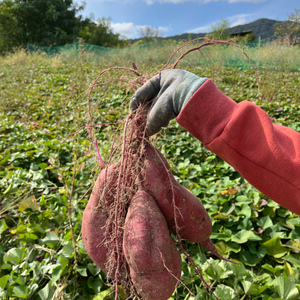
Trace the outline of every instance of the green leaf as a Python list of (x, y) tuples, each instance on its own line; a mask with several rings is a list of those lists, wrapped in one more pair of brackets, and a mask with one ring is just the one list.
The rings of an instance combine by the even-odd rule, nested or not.
[(209, 266), (203, 266), (203, 268), (205, 271), (206, 275), (214, 279), (215, 280), (219, 280), (221, 278), (227, 278), (228, 276), (223, 268), (219, 266), (220, 265), (213, 263), (211, 263), (207, 265)]
[(3, 258), (3, 261), (6, 263), (8, 263), (16, 265), (20, 263), (22, 258), (23, 252), (23, 250), (19, 248), (13, 248), (6, 252)]
[(60, 277), (63, 271), (62, 267), (60, 266), (58, 266), (52, 270), (52, 278), (51, 282), (53, 286)]
[(45, 238), (44, 237), (41, 241), (46, 244), (50, 246), (55, 247), (56, 245), (59, 241), (59, 239), (56, 233), (52, 232), (47, 232)]
[(244, 264), (251, 266), (254, 266), (258, 264), (260, 262), (261, 258), (260, 258), (255, 254), (253, 254), (249, 251), (242, 251), (239, 253), (240, 259)]
[(263, 211), (263, 215), (268, 216), (272, 217), (271, 218), (275, 217), (276, 213), (276, 209), (275, 207), (271, 207), (265, 206), (267, 207), (264, 207)]
[(79, 241), (78, 246), (80, 250), (82, 253), (86, 253), (86, 250), (84, 244), (82, 240), (80, 240), (80, 243)]
[(14, 296), (25, 299), (28, 297), (29, 293), (29, 288), (27, 286), (23, 285), (19, 285), (19, 286), (14, 287), (12, 290)]
[(3, 265), (2, 263), (1, 269), (4, 270), (11, 270), (12, 266), (10, 264), (4, 263)]
[(243, 215), (247, 217), (249, 219), (251, 216), (251, 209), (249, 205), (247, 204), (243, 204), (241, 205), (241, 209), (238, 214), (239, 215)]
[(291, 248), (296, 252), (299, 252), (300, 250), (300, 241), (299, 239), (295, 239), (293, 240), (289, 240), (284, 246)]
[[(113, 289), (111, 288), (110, 288), (103, 291), (101, 292), (92, 299), (95, 300), (114, 300), (115, 298), (115, 294)], [(118, 288), (119, 294), (119, 298), (120, 300), (124, 300), (128, 298), (128, 294), (127, 296), (122, 289), (122, 288), (119, 284)]]
[(276, 258), (279, 258), (287, 254), (287, 252), (288, 252), (286, 248), (282, 246), (281, 241), (279, 237), (276, 237), (264, 243), (262, 243), (262, 246), (266, 248), (267, 252), (267, 254), (272, 256)]
[(280, 208), (280, 205), (274, 201), (270, 199), (269, 198), (267, 206), (272, 207), (278, 209), (276, 208)]
[(255, 283), (252, 277), (249, 277), (241, 281), (245, 294), (255, 295), (255, 296), (260, 294), (264, 291), (270, 286), (266, 285), (263, 285)]
[(17, 227), (16, 232), (21, 233), (27, 230), (27, 227), (22, 224), (21, 224)]
[(0, 234), (2, 234), (8, 227), (4, 219), (0, 219)]
[(285, 239), (286, 237), (286, 235), (284, 231), (272, 231), (270, 234), (270, 238), (272, 239), (278, 237), (282, 239)]
[(290, 229), (295, 229), (295, 225), (296, 226), (298, 225), (299, 227), (299, 218), (290, 218), (292, 219), (287, 219), (285, 225), (287, 227)]
[(259, 236), (255, 235), (252, 231), (242, 230), (241, 231), (237, 233), (231, 237), (232, 242), (235, 242), (239, 244), (246, 243), (248, 241), (259, 241), (262, 239)]
[(234, 203), (232, 203), (230, 207), (229, 207), (225, 210), (224, 211), (225, 214), (229, 216), (235, 209), (235, 207), (236, 207)]
[(93, 289), (93, 290), (96, 295), (100, 292), (103, 285), (103, 284), (99, 277), (93, 278), (94, 277), (89, 277), (87, 283), (88, 287), (92, 289)]
[(221, 213), (216, 215), (215, 216), (214, 214), (213, 219), (218, 220), (227, 220), (229, 217), (226, 215)]
[(215, 246), (217, 250), (221, 255), (225, 255), (227, 252), (228, 247), (227, 244), (222, 241), (215, 243)]
[(45, 233), (45, 231), (41, 225), (39, 224), (30, 224), (27, 229), (29, 231), (27, 232), (42, 233), (42, 234)]
[(3, 195), (9, 194), (12, 190), (13, 184), (14, 183), (10, 183), (10, 184), (7, 188), (3, 193)]
[(261, 266), (263, 267), (261, 268), (265, 269), (274, 274), (283, 269), (283, 267), (281, 266), (272, 267), (272, 266), (268, 264), (265, 264)]
[(39, 289), (39, 285), (36, 283), (32, 283), (34, 284), (30, 285), (30, 288), (29, 293), (31, 294), (35, 294), (35, 292)]
[(0, 165), (2, 165), (6, 163), (7, 161), (11, 156), (10, 155), (6, 155), (5, 157), (0, 160)]
[(101, 292), (92, 299), (95, 300), (106, 300), (106, 296), (110, 294), (110, 292), (111, 294), (113, 290), (114, 289), (111, 288), (107, 289)]
[(10, 276), (11, 275), (6, 275), (0, 278), (0, 288), (5, 289), (6, 286), (9, 278)]
[(257, 221), (257, 225), (265, 229), (269, 227), (273, 226), (273, 223), (269, 216), (264, 217), (260, 218), (258, 222)]
[(25, 240), (31, 240), (29, 239), (33, 240), (37, 240), (38, 238), (35, 234), (27, 233), (23, 234), (21, 234), (19, 235), (20, 239)]
[(79, 274), (84, 277), (87, 277), (87, 267), (85, 266), (77, 266), (77, 267), (76, 269)]
[(285, 300), (293, 300), (298, 299), (299, 293), (296, 287), (288, 278), (285, 274), (282, 274), (274, 280), (274, 287), (276, 291), (280, 297), (281, 298)]
[(299, 253), (297, 254), (293, 254), (293, 255), (291, 254), (283, 257), (282, 259), (283, 259), (293, 264), (293, 266), (298, 267), (296, 268), (300, 268), (300, 255)]
[(219, 284), (214, 292), (216, 296), (220, 299), (225, 300), (230, 300), (235, 299), (235, 294), (234, 290), (230, 287), (223, 284)]
[(48, 165), (46, 163), (41, 163), (37, 165), (40, 167), (43, 171)]
[(69, 245), (65, 245), (62, 250), (62, 253), (65, 257), (70, 258), (70, 256), (74, 253), (74, 249), (71, 244), (71, 242)]
[(251, 200), (246, 196), (241, 196), (243, 195), (239, 196), (236, 198), (236, 201), (239, 203), (237, 204), (246, 203), (251, 203)]
[(229, 268), (233, 273), (236, 278), (241, 278), (245, 276), (249, 275), (249, 271), (247, 271), (245, 267), (242, 263), (238, 264), (240, 265), (236, 264), (229, 263), (228, 266)]
[(263, 258), (266, 254), (267, 253), (265, 248), (264, 247), (260, 247), (259, 245), (258, 250), (256, 254), (259, 258)]
[(238, 244), (234, 243), (230, 243), (227, 248), (227, 252), (226, 250), (227, 253), (232, 252), (237, 253), (241, 251), (241, 246)]
[(90, 263), (87, 265), (87, 268), (94, 277), (95, 275), (95, 269), (94, 264)]
[(253, 225), (251, 221), (246, 217), (241, 221), (243, 222), (239, 222), (238, 229), (241, 230), (251, 230), (253, 229)]
[(253, 283), (253, 280), (251, 280), (248, 278), (246, 279), (241, 282), (245, 293), (247, 294)]
[(288, 262), (285, 262), (283, 268), (284, 271), (286, 275), (287, 276), (289, 277), (290, 275), (294, 273), (294, 272), (291, 266)]
[(19, 211), (21, 211), (22, 212), (28, 208), (34, 211), (40, 210), (39, 209), (40, 207), (37, 202), (34, 196), (30, 198), (26, 198), (19, 203)]
[(50, 282), (48, 282), (48, 284), (42, 289), (38, 292), (39, 297), (40, 295), (41, 300), (47, 300), (49, 299), (50, 289)]
[(290, 233), (288, 237), (292, 239), (294, 238), (298, 238), (300, 235), (300, 227), (295, 227), (295, 229), (293, 229)]
[(260, 247), (260, 245), (257, 250), (256, 247), (252, 246), (250, 248), (249, 246), (249, 251), (253, 254), (257, 255), (257, 257), (262, 258), (266, 255), (266, 249), (264, 247)]

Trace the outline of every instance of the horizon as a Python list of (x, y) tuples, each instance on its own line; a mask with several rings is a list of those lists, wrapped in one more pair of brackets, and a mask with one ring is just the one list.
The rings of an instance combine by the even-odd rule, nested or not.
[(230, 28), (235, 26), (247, 24), (263, 18), (280, 21), (286, 20), (289, 14), (300, 8), (299, 0), (292, 0), (288, 1), (278, 0), (86, 0), (86, 5), (82, 13), (83, 15), (92, 17), (95, 21), (100, 18), (111, 18), (111, 27), (114, 33), (118, 33), (130, 39), (136, 39), (140, 37), (139, 27), (150, 26), (160, 30), (162, 37), (178, 35), (185, 33), (207, 33), (211, 31), (211, 26), (216, 25), (222, 19), (228, 20)]

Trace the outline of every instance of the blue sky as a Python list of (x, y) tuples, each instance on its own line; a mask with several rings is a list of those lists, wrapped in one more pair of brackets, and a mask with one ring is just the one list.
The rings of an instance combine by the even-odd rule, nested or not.
[(219, 22), (221, 18), (226, 19), (230, 22), (231, 27), (236, 25), (245, 24), (256, 20), (260, 18), (266, 18), (278, 20), (283, 20), (287, 19), (287, 15), (300, 8), (300, 0), (86, 0), (86, 6), (82, 14), (88, 16), (93, 13), (95, 20), (102, 17), (111, 18), (111, 24), (114, 31), (123, 35), (129, 38), (136, 38), (140, 36), (139, 32), (139, 28), (143, 26), (151, 26), (159, 29), (163, 36), (169, 36), (189, 32), (197, 33), (210, 31), (210, 26)]

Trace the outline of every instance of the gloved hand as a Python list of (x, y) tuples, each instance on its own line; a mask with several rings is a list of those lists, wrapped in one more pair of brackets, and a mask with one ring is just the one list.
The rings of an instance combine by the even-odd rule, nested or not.
[(164, 70), (149, 80), (140, 88), (135, 93), (130, 102), (130, 111), (132, 112), (137, 109), (140, 103), (153, 101), (151, 106), (147, 124), (148, 132), (150, 136), (158, 132), (162, 127), (166, 127), (170, 120), (177, 117), (184, 106), (191, 97), (208, 78), (201, 78), (187, 71), (176, 69), (171, 69), (169, 70)]

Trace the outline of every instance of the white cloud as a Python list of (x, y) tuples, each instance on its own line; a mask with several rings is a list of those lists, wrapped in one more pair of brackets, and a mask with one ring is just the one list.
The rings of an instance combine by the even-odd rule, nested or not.
[[(266, 1), (268, 0), (142, 0), (145, 2), (149, 5), (151, 5), (157, 2), (160, 3), (168, 3), (177, 4), (189, 2), (195, 2), (200, 4), (204, 4), (208, 3), (213, 2), (225, 1), (229, 3), (247, 2), (254, 3), (261, 3)], [(130, 2), (135, 1), (133, 0), (119, 0), (117, 1), (125, 2)], [(99, 0), (102, 1), (115, 1), (117, 0)], [(136, 1), (140, 1), (141, 0), (134, 0)]]
[(227, 18), (226, 18), (229, 22), (230, 23), (230, 27), (233, 27), (238, 25), (242, 25), (253, 21), (257, 19), (257, 14), (237, 14), (239, 15), (230, 16)]
[(129, 38), (134, 38), (138, 35), (139, 31), (137, 26), (132, 23), (133, 22), (128, 23), (122, 22), (124, 23), (111, 23), (111, 27), (114, 33), (118, 33)]
[(160, 26), (159, 25), (158, 29), (162, 34), (162, 36), (164, 32), (168, 32), (172, 30), (173, 29), (169, 26), (166, 27)]
[(163, 3), (171, 3), (176, 4), (190, 2), (196, 2), (202, 4), (210, 3), (211, 2), (226, 1), (229, 3), (247, 2), (254, 3), (259, 3), (267, 1), (268, 0), (142, 0), (144, 1), (149, 5), (151, 5), (156, 2)]
[(199, 27), (195, 28), (191, 30), (187, 30), (186, 32), (191, 33), (207, 33), (211, 31), (211, 25), (215, 25), (215, 23), (212, 23), (212, 24)]
[[(127, 22), (122, 22), (124, 23), (111, 23), (111, 27), (114, 33), (118, 33), (129, 38), (136, 38), (140, 37), (140, 32), (139, 28), (141, 27), (150, 26), (148, 25), (136, 25), (131, 22), (125, 23)], [(168, 27), (159, 26), (158, 29), (161, 33), (167, 32), (171, 30), (171, 27), (168, 26)]]
[[(238, 25), (242, 25), (253, 21), (257, 19), (257, 15), (251, 14), (237, 14), (239, 15), (230, 16), (226, 18), (229, 22), (230, 23), (229, 27), (233, 27)], [(215, 21), (215, 22), (202, 26), (189, 30), (188, 30), (185, 32), (192, 33), (207, 33), (211, 31), (211, 26), (215, 25), (220, 21)]]

